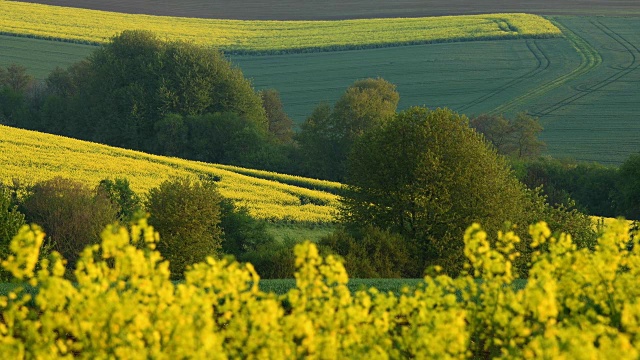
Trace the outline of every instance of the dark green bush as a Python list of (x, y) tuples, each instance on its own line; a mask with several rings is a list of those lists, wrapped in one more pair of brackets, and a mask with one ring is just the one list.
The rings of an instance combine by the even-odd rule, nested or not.
[(99, 235), (106, 225), (113, 222), (117, 219), (117, 209), (105, 195), (71, 179), (58, 177), (38, 183), (31, 187), (22, 205), (27, 221), (42, 226), (47, 235), (47, 241), (53, 250), (60, 252), (69, 263), (68, 268), (73, 268), (80, 252), (88, 245), (96, 243), (100, 240)]
[(221, 213), (220, 206), (222, 199), (214, 183), (194, 181), (188, 178), (178, 178), (163, 182), (159, 187), (150, 189), (146, 206), (150, 214), (149, 223), (160, 233), (160, 240), (158, 244), (158, 250), (170, 263), (173, 278), (177, 279), (182, 277), (187, 266), (205, 260), (207, 256), (217, 256), (221, 248), (223, 234), (220, 224)]
[(411, 245), (402, 236), (378, 229), (372, 226), (366, 226), (362, 230), (351, 231), (342, 228), (320, 240), (319, 245), (329, 252), (337, 254), (344, 258), (347, 271), (352, 278), (384, 278), (417, 277), (422, 276), (423, 268), (412, 266), (417, 263), (412, 259)]
[[(0, 184), (0, 259), (6, 259), (10, 253), (9, 247), (11, 239), (17, 234), (21, 226), (25, 224), (25, 215), (18, 211), (17, 205), (13, 203), (10, 189)], [(0, 271), (0, 280), (5, 280), (4, 271)]]
[(115, 180), (107, 179), (101, 180), (98, 187), (98, 191), (102, 191), (112, 202), (118, 209), (118, 217), (121, 222), (127, 223), (131, 222), (142, 209), (142, 203), (140, 198), (130, 187), (129, 181), (125, 178), (116, 178)]
[(257, 220), (250, 216), (247, 209), (242, 207), (239, 208), (234, 205), (232, 200), (225, 199), (220, 202), (221, 210), (221, 226), (224, 233), (223, 237), (222, 248), (223, 253), (235, 256), (237, 258), (248, 252), (255, 251), (262, 246), (274, 243), (274, 239), (267, 231), (265, 222)]
[(249, 251), (238, 257), (238, 260), (242, 262), (248, 262), (252, 264), (261, 278), (270, 279), (276, 279), (293, 278), (295, 270), (295, 258), (293, 248), (296, 242), (290, 239), (286, 239), (282, 242), (275, 241), (271, 243), (259, 246), (254, 250)]

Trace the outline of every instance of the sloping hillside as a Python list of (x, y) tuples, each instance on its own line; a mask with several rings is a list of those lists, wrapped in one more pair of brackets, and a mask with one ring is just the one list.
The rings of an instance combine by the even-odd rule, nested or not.
[(338, 186), (334, 183), (296, 177), (295, 185), (289, 185), (291, 177), (271, 175), (267, 180), (262, 172), (243, 169), (159, 156), (82, 141), (59, 136), (14, 128), (0, 125), (0, 181), (7, 183), (16, 178), (28, 184), (60, 176), (76, 179), (93, 186), (104, 178), (127, 177), (135, 191), (144, 192), (158, 185), (164, 180), (174, 176), (190, 176), (216, 180), (223, 196), (233, 199), (238, 205), (247, 207), (252, 215), (258, 218), (280, 223), (333, 223), (338, 201), (337, 195), (325, 191), (313, 190), (317, 188), (334, 189)]

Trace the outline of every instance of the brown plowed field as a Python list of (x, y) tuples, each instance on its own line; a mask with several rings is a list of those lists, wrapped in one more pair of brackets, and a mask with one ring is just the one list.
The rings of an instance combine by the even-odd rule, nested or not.
[(640, 16), (640, 1), (636, 0), (535, 0), (531, 1), (519, 0), (364, 0), (264, 0), (257, 1), (227, 0), (67, 0), (36, 0), (27, 2), (130, 13), (206, 18), (231, 19), (311, 20), (322, 19), (405, 17), (414, 17), (507, 12), (523, 12), (549, 15), (553, 14), (564, 15), (609, 15)]

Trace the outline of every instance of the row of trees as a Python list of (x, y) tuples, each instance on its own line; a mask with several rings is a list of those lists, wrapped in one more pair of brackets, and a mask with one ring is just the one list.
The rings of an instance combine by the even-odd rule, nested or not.
[(623, 164), (618, 167), (605, 166), (597, 163), (580, 163), (567, 159), (555, 159), (547, 157), (511, 162), (517, 177), (530, 188), (541, 187), (543, 192), (547, 197), (550, 203), (568, 206), (574, 206), (581, 211), (593, 215), (608, 217), (615, 217), (622, 216), (628, 219), (640, 220), (640, 155), (636, 154), (629, 157)]
[[(5, 185), (0, 186), (0, 255), (3, 259), (10, 253), (9, 245), (12, 238), (25, 223), (35, 223), (42, 226), (47, 235), (42, 256), (53, 250), (59, 252), (69, 263), (72, 270), (81, 252), (86, 246), (99, 243), (100, 235), (106, 225), (116, 222), (127, 225), (150, 213), (148, 221), (162, 236), (157, 246), (163, 257), (170, 261), (173, 278), (180, 278), (187, 266), (202, 261), (208, 256), (220, 257), (224, 255), (232, 255), (242, 261), (251, 260), (264, 277), (289, 277), (293, 271), (293, 255), (283, 256), (283, 245), (268, 234), (265, 223), (253, 219), (244, 208), (237, 208), (230, 200), (222, 198), (214, 182), (182, 178), (169, 179), (143, 196), (132, 191), (126, 179), (104, 179), (94, 189), (69, 178), (55, 178), (24, 187), (16, 180), (11, 186)], [(269, 252), (262, 254), (265, 248), (270, 248)]]

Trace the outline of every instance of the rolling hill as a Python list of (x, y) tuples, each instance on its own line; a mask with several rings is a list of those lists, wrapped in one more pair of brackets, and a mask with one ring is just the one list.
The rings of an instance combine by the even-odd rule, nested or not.
[(189, 176), (217, 181), (221, 195), (232, 200), (238, 205), (245, 206), (254, 217), (279, 225), (330, 224), (334, 223), (338, 200), (338, 195), (315, 188), (337, 189), (340, 184), (252, 170), (153, 155), (47, 134), (0, 125), (0, 182), (9, 183), (15, 178), (28, 185), (58, 176), (71, 178), (95, 187), (101, 179), (126, 177), (135, 191), (145, 192), (171, 177)]

